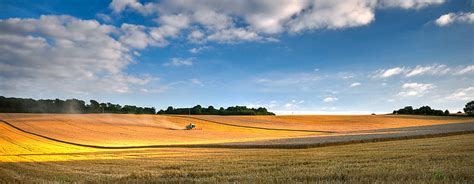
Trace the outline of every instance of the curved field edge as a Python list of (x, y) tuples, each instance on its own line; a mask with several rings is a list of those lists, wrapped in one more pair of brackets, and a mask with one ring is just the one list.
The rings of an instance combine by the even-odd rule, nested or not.
[(259, 127), (255, 126), (239, 125), (229, 123), (225, 123), (217, 121), (201, 118), (194, 117), (188, 116), (182, 116), (176, 115), (173, 117), (177, 117), (193, 119), (197, 120), (204, 121), (221, 125), (236, 127), (242, 128), (255, 129), (263, 130), (280, 131), (300, 132), (306, 132), (325, 133), (338, 133), (333, 131), (314, 130), (295, 129), (291, 129), (273, 128)]
[[(355, 140), (347, 139), (343, 141), (317, 142), (293, 143), (290, 141), (302, 138), (274, 139), (278, 141), (288, 142), (286, 143), (274, 144), (270, 141), (243, 142), (227, 143), (205, 144), (190, 144), (168, 145), (152, 145), (130, 146), (103, 146), (88, 144), (84, 144), (61, 140), (32, 132), (24, 130), (4, 120), (0, 120), (0, 122), (18, 131), (52, 141), (70, 145), (90, 148), (103, 149), (131, 149), (154, 148), (237, 148), (242, 149), (246, 148), (251, 149), (258, 148), (293, 149), (298, 149), (319, 147), (337, 145), (341, 145), (358, 143), (375, 142), (396, 140), (413, 139), (436, 137), (456, 135), (467, 134), (474, 133), (474, 129), (449, 132), (434, 133), (407, 135), (402, 136), (380, 137), (365, 139), (364, 138)], [(323, 137), (326, 139), (330, 139), (336, 137), (343, 137), (341, 136), (335, 136), (333, 137)], [(470, 128), (474, 128), (472, 123), (467, 123)], [(360, 135), (348, 135), (351, 136), (362, 136)], [(432, 126), (422, 126), (425, 127), (434, 127)], [(466, 124), (465, 122), (460, 124)]]

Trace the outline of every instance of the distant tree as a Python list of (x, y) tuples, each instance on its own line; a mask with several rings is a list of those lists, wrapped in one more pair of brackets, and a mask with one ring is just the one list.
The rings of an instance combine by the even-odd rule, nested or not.
[(222, 107), (220, 107), (218, 113), (220, 115), (225, 115), (225, 109)]
[(87, 112), (92, 113), (97, 113), (101, 112), (100, 105), (97, 101), (93, 100), (90, 100), (90, 103), (88, 107), (87, 108)]
[(464, 109), (463, 109), (466, 115), (470, 116), (474, 116), (474, 101), (471, 101), (466, 104)]
[(7, 98), (0, 95), (0, 112), (30, 113), (103, 113), (101, 112), (110, 113), (134, 113), (153, 114), (157, 113), (155, 109), (146, 107), (127, 106), (123, 108), (119, 104), (104, 103), (100, 103), (94, 100), (89, 100), (90, 103), (86, 105), (84, 101), (76, 99), (68, 99), (64, 100), (56, 99), (53, 100), (49, 99), (44, 99), (36, 100), (32, 99), (16, 98)]
[(445, 110), (443, 115), (448, 116), (450, 115), (450, 112), (447, 110)]
[(201, 105), (197, 105), (191, 108), (174, 108), (170, 106), (169, 108), (165, 110), (161, 110), (157, 113), (164, 114), (188, 114), (189, 112), (194, 115), (274, 115), (274, 113), (268, 112), (266, 108), (261, 107), (256, 109), (254, 108), (248, 108), (244, 106), (239, 106), (229, 107), (225, 110), (222, 106), (219, 110), (216, 109), (212, 106), (208, 106), (207, 108), (203, 108)]
[(202, 114), (203, 110), (202, 106), (201, 105), (197, 105), (192, 108), (191, 109), (191, 114), (195, 114), (198, 115)]
[[(433, 109), (431, 107), (427, 106), (423, 106), (419, 108), (415, 109), (414, 110), (411, 106), (407, 106), (403, 108), (398, 110), (394, 110), (393, 113), (394, 114), (406, 114), (425, 115), (430, 115), (441, 116), (445, 115), (447, 110), (445, 111)], [(447, 113), (448, 113), (449, 116), (449, 110)]]
[(219, 114), (218, 110), (213, 107), (214, 106), (209, 106), (207, 109), (207, 114), (211, 114), (214, 115)]

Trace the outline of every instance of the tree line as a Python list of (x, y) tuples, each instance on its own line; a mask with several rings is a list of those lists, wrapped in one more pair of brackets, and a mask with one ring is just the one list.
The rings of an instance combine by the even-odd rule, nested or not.
[(199, 105), (197, 105), (191, 108), (174, 108), (170, 106), (165, 110), (156, 111), (155, 107), (139, 107), (132, 105), (126, 105), (122, 106), (118, 104), (106, 103), (100, 103), (95, 100), (90, 100), (88, 104), (81, 100), (75, 99), (68, 99), (64, 100), (58, 99), (42, 99), (38, 100), (27, 98), (8, 98), (0, 95), (0, 113), (69, 113), (74, 114), (97, 113), (137, 114), (180, 114), (187, 115), (185, 114), (202, 115), (275, 115), (274, 113), (266, 111), (268, 110), (262, 107), (258, 108), (248, 108), (244, 106), (237, 106), (225, 108), (221, 107), (217, 109), (212, 106), (205, 108)]
[(0, 95), (0, 112), (7, 113), (75, 113), (109, 113), (132, 114), (156, 114), (156, 109), (153, 107), (139, 107), (132, 105), (126, 105), (122, 106), (118, 104), (106, 103), (100, 103), (94, 100), (90, 100), (88, 105), (83, 100), (73, 99), (68, 99), (64, 100), (56, 99), (43, 99), (37, 100), (26, 98), (7, 98)]
[(442, 116), (446, 116), (450, 114), (448, 110), (442, 111), (444, 110), (438, 110), (430, 108), (432, 107), (427, 106), (423, 106), (414, 110), (412, 106), (407, 106), (403, 108), (398, 110), (394, 110), (393, 113), (394, 114), (405, 114), (424, 115), (429, 115)]
[[(411, 106), (407, 106), (403, 108), (398, 110), (394, 110), (393, 113), (394, 114), (404, 114), (423, 115), (429, 115), (442, 116), (446, 116), (450, 115), (450, 112), (448, 110), (442, 111), (443, 110), (432, 109), (431, 107), (427, 106), (423, 106), (419, 108), (415, 109)], [(466, 104), (464, 109), (463, 109), (466, 115), (470, 116), (474, 116), (474, 101), (471, 101)], [(462, 112), (457, 112), (460, 113)]]
[(191, 108), (174, 108), (170, 105), (166, 110), (162, 110), (158, 111), (158, 114), (180, 114), (187, 115), (185, 114), (198, 115), (275, 115), (274, 113), (270, 112), (268, 112), (266, 108), (261, 107), (257, 108), (248, 108), (245, 106), (233, 106), (226, 108), (221, 107), (217, 109), (212, 106), (210, 106), (206, 108), (199, 105), (197, 105)]

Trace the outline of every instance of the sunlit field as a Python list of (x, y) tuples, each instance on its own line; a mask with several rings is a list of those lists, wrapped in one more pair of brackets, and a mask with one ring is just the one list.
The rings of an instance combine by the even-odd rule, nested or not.
[[(7, 121), (15, 127), (0, 122), (0, 178), (5, 181), (66, 182), (78, 181), (83, 182), (153, 182), (221, 182), (244, 181), (281, 182), (316, 181), (351, 182), (397, 181), (401, 180), (409, 182), (424, 181), (473, 181), (474, 149), (473, 134), (456, 135), (445, 137), (357, 144), (304, 149), (257, 149), (166, 147), (167, 145), (192, 145), (240, 142), (269, 141), (280, 139), (333, 136), (352, 134), (359, 132), (392, 128), (473, 122), (474, 118), (458, 117), (411, 116), (380, 115), (372, 116), (186, 116), (97, 114), (70, 115), (62, 114), (0, 114), (0, 119)], [(114, 149), (95, 148), (73, 145), (67, 142), (106, 147), (160, 145), (165, 147), (161, 148)], [(197, 124), (197, 129), (185, 131), (184, 126), (190, 123)], [(51, 140), (40, 136), (56, 139)]]
[[(156, 145), (197, 144), (202, 144), (267, 140), (283, 138), (308, 137), (324, 136), (345, 134), (358, 131), (391, 128), (465, 122), (472, 121), (472, 118), (454, 117), (438, 117), (400, 116), (384, 115), (376, 116), (254, 116), (188, 116), (140, 115), (100, 114), (71, 115), (60, 114), (1, 114), (0, 118), (23, 130), (60, 140), (76, 143), (99, 146), (133, 146)], [(185, 126), (190, 123), (196, 124), (197, 128), (192, 130), (185, 130)]]

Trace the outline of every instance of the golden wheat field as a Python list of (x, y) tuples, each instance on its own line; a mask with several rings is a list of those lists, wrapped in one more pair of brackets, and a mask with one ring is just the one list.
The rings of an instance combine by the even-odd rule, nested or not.
[[(132, 146), (186, 144), (200, 144), (268, 140), (280, 138), (311, 137), (332, 135), (336, 133), (342, 134), (356, 131), (388, 128), (392, 128), (462, 122), (471, 121), (467, 118), (445, 117), (446, 118), (432, 117), (422, 118), (415, 116), (297, 116), (194, 116), (190, 118), (186, 116), (140, 115), (105, 114), (74, 114), (70, 115), (60, 114), (0, 114), (0, 118), (24, 130), (57, 139), (76, 143), (101, 146)], [(197, 129), (191, 131), (183, 129), (190, 123), (197, 124)]]
[[(207, 144), (237, 142), (247, 142), (288, 138), (300, 138), (350, 134), (357, 131), (466, 122), (473, 122), (473, 118), (455, 117), (404, 116), (381, 115), (371, 116), (188, 116), (136, 115), (88, 114), (76, 115), (54, 114), (15, 114), (0, 114), (0, 119), (8, 122), (15, 127), (0, 122), (0, 175), (1, 181), (65, 182), (166, 182), (241, 182), (250, 181), (273, 182), (323, 181), (344, 182), (356, 181), (364, 182), (405, 180), (409, 182), (420, 181), (473, 181), (474, 152), (473, 147), (472, 134), (435, 138), (359, 144), (306, 149), (257, 149), (189, 148), (170, 147), (165, 148), (107, 149), (72, 145), (67, 142), (100, 146), (126, 146)], [(184, 130), (185, 125), (192, 123), (198, 125), (196, 130)], [(40, 136), (45, 136), (55, 140), (47, 139)], [(396, 178), (383, 178), (388, 176)]]

